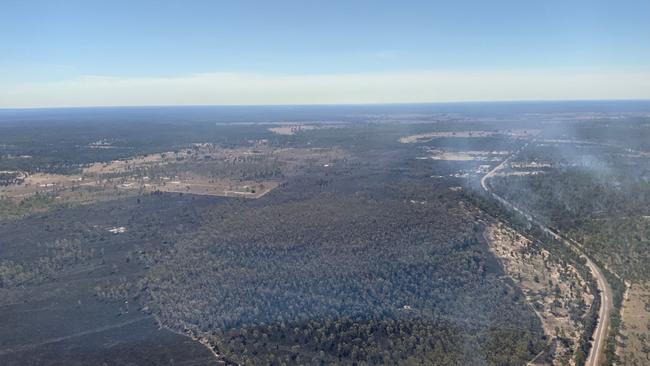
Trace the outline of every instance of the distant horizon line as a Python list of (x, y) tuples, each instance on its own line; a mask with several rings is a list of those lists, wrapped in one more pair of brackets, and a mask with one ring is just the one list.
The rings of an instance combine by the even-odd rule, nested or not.
[(522, 99), (498, 100), (446, 101), (416, 102), (380, 102), (358, 103), (354, 102), (346, 103), (315, 103), (277, 104), (179, 104), (125, 105), (105, 105), (83, 106), (54, 106), (32, 107), (0, 107), (0, 111), (55, 110), (78, 109), (129, 109), (152, 108), (187, 108), (198, 107), (202, 108), (219, 107), (229, 108), (232, 107), (336, 107), (341, 106), (352, 107), (357, 106), (361, 107), (376, 106), (415, 106), (438, 105), (487, 104), (521, 104), (530, 103), (534, 104), (555, 103), (605, 102), (609, 103), (624, 102), (650, 102), (650, 98), (625, 98), (617, 99)]

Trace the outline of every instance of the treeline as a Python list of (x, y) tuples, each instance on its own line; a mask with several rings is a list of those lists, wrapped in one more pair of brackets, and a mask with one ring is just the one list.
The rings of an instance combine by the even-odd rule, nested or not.
[(605, 349), (606, 363), (609, 365), (615, 365), (619, 363), (620, 359), (616, 353), (616, 349), (619, 344), (617, 338), (620, 334), (622, 322), (621, 313), (625, 291), (626, 291), (625, 282), (620, 277), (613, 274), (605, 268), (603, 272), (613, 293), (613, 302), (614, 308), (610, 314), (610, 322), (607, 340), (606, 339)]
[(0, 171), (0, 187), (23, 183), (24, 179), (23, 176), (20, 172), (14, 171)]

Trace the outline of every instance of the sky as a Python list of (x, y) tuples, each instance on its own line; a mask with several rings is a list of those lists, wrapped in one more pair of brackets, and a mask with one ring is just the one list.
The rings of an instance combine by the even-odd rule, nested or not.
[(512, 100), (638, 99), (650, 99), (650, 0), (551, 0), (539, 1), (505, 0), (390, 1), (374, 0), (321, 1), (179, 0), (105, 0), (2, 0), (0, 7), (0, 108), (143, 105), (389, 103)]

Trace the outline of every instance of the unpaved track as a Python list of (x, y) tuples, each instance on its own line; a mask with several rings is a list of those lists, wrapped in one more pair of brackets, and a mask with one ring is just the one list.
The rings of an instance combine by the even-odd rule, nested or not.
[(60, 337), (50, 338), (37, 343), (33, 343), (22, 345), (20, 345), (4, 349), (0, 349), (0, 355), (4, 355), (13, 353), (26, 351), (50, 344), (64, 341), (79, 337), (114, 329), (145, 320), (151, 318), (148, 316), (136, 318), (119, 323), (96, 328)]
[(481, 182), (482, 188), (495, 199), (508, 208), (522, 215), (532, 224), (537, 226), (557, 240), (576, 252), (586, 260), (586, 264), (596, 280), (598, 289), (600, 293), (601, 304), (598, 315), (598, 321), (593, 336), (593, 340), (591, 349), (585, 364), (587, 366), (599, 366), (604, 358), (603, 354), (610, 320), (610, 313), (613, 308), (613, 300), (612, 291), (602, 271), (584, 252), (580, 244), (569, 240), (557, 232), (544, 225), (533, 217), (502, 197), (491, 191), (487, 181), (512, 160), (516, 156), (528, 146), (532, 142), (527, 142), (502, 162), (482, 177)]

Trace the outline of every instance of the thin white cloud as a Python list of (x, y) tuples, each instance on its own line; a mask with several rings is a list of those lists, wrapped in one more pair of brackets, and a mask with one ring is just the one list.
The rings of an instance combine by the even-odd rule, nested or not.
[(395, 103), (422, 102), (531, 100), (619, 99), (650, 99), (650, 71), (620, 72), (583, 72), (529, 71), (433, 72), (402, 72), (316, 75), (271, 75), (236, 73), (210, 73), (161, 78), (130, 78), (87, 76), (64, 81), (10, 85), (0, 85), (0, 108), (87, 106), (187, 105), (298, 104)]

